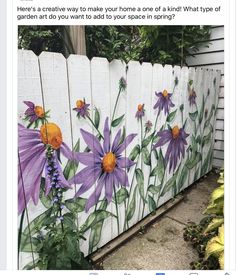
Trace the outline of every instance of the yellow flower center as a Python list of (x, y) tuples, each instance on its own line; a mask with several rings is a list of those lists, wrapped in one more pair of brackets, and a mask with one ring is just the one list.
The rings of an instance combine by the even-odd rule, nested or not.
[(162, 95), (165, 97), (169, 96), (168, 95), (168, 93), (166, 89), (162, 92)]
[(180, 131), (179, 127), (178, 126), (174, 126), (172, 129), (172, 135), (174, 139), (179, 137)]
[(103, 171), (109, 173), (113, 172), (114, 169), (116, 165), (116, 156), (111, 152), (107, 153), (103, 158), (102, 161), (102, 165)]
[(138, 110), (140, 113), (143, 109), (143, 104), (139, 104), (138, 106)]
[(83, 100), (77, 100), (76, 103), (77, 108), (80, 109), (84, 107), (85, 103)]
[(34, 111), (37, 117), (42, 118), (46, 115), (45, 114), (44, 109), (40, 106), (35, 106)]
[(52, 123), (47, 123), (43, 125), (42, 125), (40, 129), (40, 136), (43, 143), (51, 145), (53, 149), (57, 150), (61, 146), (62, 142), (62, 134), (60, 129), (56, 124)]

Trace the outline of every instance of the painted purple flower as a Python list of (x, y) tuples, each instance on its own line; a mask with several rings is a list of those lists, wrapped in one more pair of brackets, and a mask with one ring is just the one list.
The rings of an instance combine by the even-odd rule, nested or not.
[[(44, 169), (45, 171), (45, 184), (46, 194), (48, 194), (53, 184), (57, 185), (57, 187), (63, 187), (70, 188), (69, 184), (65, 179), (57, 157), (56, 150), (59, 150), (67, 159), (73, 159), (73, 154), (68, 147), (62, 140), (62, 136), (60, 128), (55, 123), (48, 123), (41, 126), (40, 130), (35, 130), (26, 128), (22, 125), (18, 123), (18, 142), (19, 154), (18, 177), (18, 209), (19, 215), (23, 211), (31, 197), (35, 205), (38, 203), (41, 179)], [(49, 144), (52, 151), (52, 156), (50, 160), (47, 157), (47, 150)]]
[(196, 93), (194, 89), (189, 89), (189, 97), (188, 98), (190, 106), (197, 104), (196, 103)]
[(135, 117), (138, 119), (140, 119), (145, 115), (144, 104), (139, 104), (137, 108), (137, 111)]
[(154, 109), (158, 109), (158, 113), (159, 115), (161, 111), (164, 110), (165, 115), (170, 113), (169, 112), (170, 108), (175, 106), (171, 100), (172, 93), (168, 93), (167, 89), (162, 92), (158, 92), (160, 93), (155, 92), (155, 94), (158, 98), (158, 99), (155, 105), (154, 104)]
[(130, 167), (135, 163), (128, 158), (121, 155), (137, 134), (131, 134), (125, 138), (125, 139), (121, 144), (121, 128), (117, 133), (111, 145), (110, 140), (110, 132), (108, 124), (108, 119), (107, 117), (104, 127), (104, 140), (102, 146), (97, 137), (82, 129), (81, 132), (84, 140), (91, 151), (90, 153), (77, 153), (77, 160), (86, 166), (70, 180), (71, 183), (82, 184), (76, 195), (76, 197), (80, 196), (91, 188), (95, 188), (93, 192), (88, 199), (85, 208), (86, 212), (97, 203), (101, 194), (103, 187), (105, 190), (105, 196), (108, 202), (112, 200), (114, 184), (118, 187), (121, 185), (125, 187), (129, 185), (128, 177), (125, 169)]
[(45, 118), (45, 112), (43, 108), (44, 107), (39, 106), (35, 106), (35, 104), (33, 102), (29, 101), (24, 101), (24, 105), (25, 103), (28, 107), (28, 108), (25, 112), (26, 119), (27, 119), (32, 123), (39, 119), (41, 119)]
[(89, 108), (90, 104), (86, 104), (85, 100), (77, 100), (76, 103), (76, 108), (73, 108), (73, 111), (74, 109), (77, 113), (78, 117), (80, 117), (80, 116), (84, 118), (87, 116), (89, 116), (89, 111), (88, 106)]
[(186, 138), (190, 135), (188, 134), (187, 134), (183, 128), (179, 128), (178, 126), (174, 126), (172, 129), (164, 130), (157, 133), (157, 135), (160, 139), (158, 141), (153, 147), (154, 148), (160, 147), (166, 144), (167, 143), (169, 143), (166, 151), (165, 158), (166, 166), (169, 161), (169, 172), (170, 172), (172, 168), (174, 172), (177, 165), (177, 163), (179, 158), (180, 160), (181, 154), (183, 158), (185, 155), (185, 148), (184, 148), (187, 144)]

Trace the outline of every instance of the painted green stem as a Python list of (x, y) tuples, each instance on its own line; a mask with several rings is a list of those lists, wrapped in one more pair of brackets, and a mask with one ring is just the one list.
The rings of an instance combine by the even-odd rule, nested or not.
[(104, 138), (99, 129), (97, 128), (96, 127), (92, 119), (88, 116), (87, 117), (91, 123), (92, 125), (96, 130), (101, 138), (104, 140)]
[(116, 100), (113, 112), (111, 122), (112, 123), (114, 119), (116, 110), (118, 103), (121, 92), (121, 88), (119, 88), (119, 90)]
[(118, 205), (117, 201), (116, 192), (115, 184), (113, 184), (114, 194), (115, 201), (116, 211), (117, 216), (116, 220), (117, 218), (117, 222), (118, 236), (120, 234), (120, 230), (119, 217)]
[(148, 187), (150, 183), (150, 176), (152, 169), (151, 164), (150, 166), (150, 170), (148, 180), (147, 191), (146, 189), (145, 199), (143, 203), (142, 217), (143, 219), (145, 208), (146, 203), (145, 203), (147, 199), (148, 193)]
[[(130, 188), (129, 195), (127, 203), (127, 207), (125, 215), (125, 223), (127, 224), (127, 228), (128, 230), (129, 226), (127, 219), (127, 210), (129, 206), (130, 199), (133, 188), (135, 173), (136, 172), (134, 172), (131, 183)], [(137, 160), (134, 170), (135, 171), (137, 167), (139, 161), (140, 155), (139, 153)], [(125, 229), (125, 224), (124, 227)]]
[(18, 232), (18, 264), (19, 262), (19, 256), (20, 252), (21, 240), (23, 225), (24, 218), (25, 214), (25, 209), (24, 209), (21, 215), (20, 222), (20, 226)]

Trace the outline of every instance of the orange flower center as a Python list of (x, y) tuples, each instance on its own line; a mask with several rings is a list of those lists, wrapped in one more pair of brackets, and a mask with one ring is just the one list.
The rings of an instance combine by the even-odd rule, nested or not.
[(80, 109), (84, 107), (85, 103), (83, 100), (77, 100), (76, 103), (77, 108)]
[(162, 92), (162, 95), (165, 97), (169, 96), (168, 95), (168, 93), (166, 89)]
[(46, 115), (45, 114), (44, 109), (40, 106), (35, 106), (34, 111), (37, 117), (42, 118)]
[(178, 126), (174, 126), (172, 129), (172, 135), (175, 140), (176, 137), (177, 139), (180, 133), (180, 130)]
[(143, 110), (143, 104), (139, 104), (138, 106), (138, 110), (139, 112)]
[(57, 150), (61, 146), (62, 142), (62, 134), (60, 129), (56, 124), (52, 123), (47, 123), (43, 125), (42, 125), (40, 129), (40, 136), (43, 143), (51, 145), (53, 149)]
[(103, 171), (109, 173), (113, 172), (114, 169), (116, 165), (116, 156), (111, 152), (107, 153), (103, 158), (102, 161), (102, 165)]

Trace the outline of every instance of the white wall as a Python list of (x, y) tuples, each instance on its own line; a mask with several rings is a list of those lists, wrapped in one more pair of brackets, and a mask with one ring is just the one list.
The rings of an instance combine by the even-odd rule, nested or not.
[(219, 101), (216, 120), (216, 128), (215, 141), (214, 152), (213, 167), (222, 167), (224, 164), (224, 26), (212, 26), (210, 39), (209, 41), (210, 43), (209, 48), (205, 47), (200, 48), (200, 51), (193, 57), (188, 58), (187, 62), (190, 67), (194, 66), (197, 67), (201, 67), (221, 70), (221, 83), (220, 88)]

